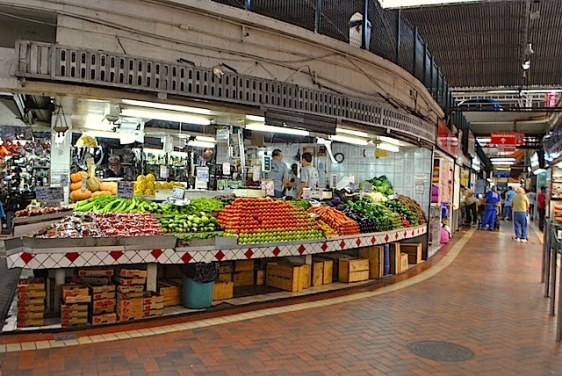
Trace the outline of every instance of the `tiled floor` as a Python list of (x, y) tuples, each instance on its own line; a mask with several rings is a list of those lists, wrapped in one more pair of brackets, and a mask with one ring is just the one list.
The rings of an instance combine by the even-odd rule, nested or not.
[[(464, 239), (436, 266), (413, 278), (385, 289), (294, 306), (277, 308), (172, 326), (90, 337), (85, 341), (68, 340), (68, 347), (0, 353), (1, 375), (238, 375), (242, 374), (377, 375), (562, 375), (562, 348), (554, 339), (554, 321), (547, 313), (548, 301), (543, 298), (542, 287), (539, 283), (541, 247), (536, 236), (527, 244), (513, 243), (505, 225), (502, 233), (484, 232), (468, 232), (469, 242)], [(411, 341), (442, 340), (466, 346), (476, 354), (473, 359), (461, 362), (440, 362), (419, 357), (409, 352), (407, 346)], [(21, 348), (45, 348), (48, 344), (38, 342), (24, 345), (7, 345), (17, 350)], [(78, 345), (73, 342), (93, 342)], [(56, 347), (61, 341), (53, 341)]]

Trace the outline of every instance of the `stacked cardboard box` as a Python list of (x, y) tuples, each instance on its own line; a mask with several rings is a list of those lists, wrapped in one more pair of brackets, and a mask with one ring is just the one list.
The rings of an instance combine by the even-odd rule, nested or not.
[(17, 319), (17, 323), (18, 327), (40, 326), (44, 324), (45, 301), (46, 291), (44, 281), (41, 279), (31, 278), (20, 280), (17, 285), (17, 292), (18, 296), (17, 305), (18, 310)]
[(116, 311), (118, 321), (125, 321), (143, 319), (144, 304), (143, 300), (144, 296), (144, 286), (146, 282), (147, 271), (130, 269), (121, 269), (116, 279), (118, 284), (117, 289), (117, 304)]
[(61, 298), (62, 296), (61, 315), (61, 323), (63, 327), (79, 325), (87, 325), (89, 321), (88, 318), (89, 304), (91, 301), (91, 297), (87, 286), (76, 284), (68, 284), (61, 287), (62, 291)]
[(117, 319), (115, 314), (116, 302), (116, 286), (112, 284), (108, 284), (99, 286), (91, 285), (89, 286), (93, 301), (92, 300), (91, 319), (92, 325), (97, 325), (115, 323)]
[(143, 303), (143, 318), (152, 317), (157, 317), (162, 316), (164, 307), (164, 297), (156, 294), (152, 292), (144, 292)]
[(181, 304), (181, 286), (173, 281), (159, 281), (159, 295), (163, 296), (164, 307), (179, 305)]
[(89, 268), (87, 269), (81, 269), (78, 271), (78, 275), (83, 283), (99, 286), (104, 285), (109, 285), (114, 274), (114, 268)]

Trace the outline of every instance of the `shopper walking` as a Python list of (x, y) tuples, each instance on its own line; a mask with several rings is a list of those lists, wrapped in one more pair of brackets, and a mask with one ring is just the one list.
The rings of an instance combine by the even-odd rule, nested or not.
[(539, 217), (539, 227), (540, 231), (544, 231), (544, 227), (546, 210), (546, 188), (545, 186), (541, 186), (540, 191), (537, 196), (537, 210)]
[(509, 186), (505, 194), (505, 199), (503, 211), (503, 220), (512, 220), (512, 202), (516, 194), (513, 189), (513, 187)]
[(515, 236), (515, 240), (518, 242), (527, 242), (527, 235), (528, 225), (527, 216), (529, 212), (530, 203), (528, 198), (525, 193), (525, 190), (521, 187), (516, 188), (516, 196), (514, 197), (512, 206), (513, 208), (513, 217)]
[(271, 170), (269, 174), (269, 178), (273, 181), (274, 185), (274, 197), (279, 198), (283, 197), (283, 191), (287, 186), (289, 179), (289, 174), (287, 166), (282, 160), (283, 158), (282, 151), (279, 149), (275, 149), (272, 153)]
[(497, 212), (497, 206), (501, 199), (499, 194), (497, 193), (495, 185), (486, 194), (484, 198), (485, 206), (483, 218), (481, 226), (481, 229), (488, 229), (491, 231), (493, 231), (495, 227), (495, 223)]
[(476, 226), (478, 221), (477, 206), (479, 200), (471, 189), (465, 189), (464, 194), (464, 198), (466, 218), (466, 224)]

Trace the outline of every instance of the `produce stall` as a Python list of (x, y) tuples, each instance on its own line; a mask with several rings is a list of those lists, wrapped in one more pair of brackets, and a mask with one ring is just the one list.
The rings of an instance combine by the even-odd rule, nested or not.
[[(385, 195), (377, 189), (392, 193), (389, 182), (369, 193), (336, 191), (333, 199), (320, 201), (282, 200), (267, 198), (237, 198), (232, 195), (193, 199), (188, 205), (178, 206), (171, 203), (157, 203), (140, 197), (126, 198), (105, 194), (78, 201), (71, 212), (31, 235), (6, 241), (8, 267), (34, 270), (38, 278), (22, 283), (22, 290), (33, 288), (38, 297), (29, 303), (24, 292), (18, 296), (17, 327), (44, 326), (49, 312), (55, 312), (63, 326), (97, 325), (164, 315), (164, 300), (179, 305), (181, 288), (164, 279), (167, 266), (218, 262), (222, 272), (215, 284), (215, 299), (228, 299), (234, 297), (234, 287), (264, 285), (271, 289), (297, 291), (333, 281), (344, 283), (358, 282), (381, 277), (385, 274), (372, 272), (385, 259), (381, 249), (372, 248), (390, 243), (395, 244), (389, 256), (393, 273), (404, 272), (408, 266), (408, 256), (400, 251), (398, 242), (419, 237), (426, 233), (426, 220), (422, 208), (413, 200), (404, 196)], [(370, 250), (363, 258), (351, 257), (345, 251)], [(415, 246), (414, 264), (421, 261), (421, 244)], [(289, 262), (286, 257), (302, 257), (302, 265)], [(230, 271), (224, 263), (235, 260), (236, 264)], [(377, 258), (380, 263), (370, 268), (369, 260)], [(331, 269), (337, 271), (333, 278), (324, 276)], [(240, 263), (249, 261), (253, 262), (246, 270)]]

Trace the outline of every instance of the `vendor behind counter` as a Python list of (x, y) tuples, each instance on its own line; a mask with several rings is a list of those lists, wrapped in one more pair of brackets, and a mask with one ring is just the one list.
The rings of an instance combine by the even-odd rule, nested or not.
[(274, 184), (274, 197), (279, 198), (283, 197), (283, 192), (288, 185), (289, 181), (289, 174), (287, 166), (282, 160), (283, 158), (282, 151), (279, 149), (275, 149), (272, 153), (271, 170), (268, 175)]

